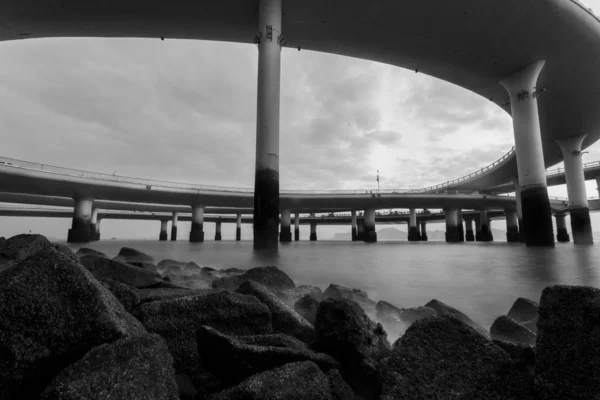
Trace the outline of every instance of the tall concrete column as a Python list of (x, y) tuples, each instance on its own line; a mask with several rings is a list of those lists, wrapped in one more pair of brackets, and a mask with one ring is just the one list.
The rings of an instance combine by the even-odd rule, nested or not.
[(421, 221), (420, 224), (421, 227), (420, 238), (421, 241), (428, 241), (428, 238), (426, 228), (426, 221)]
[(310, 225), (310, 236), (309, 240), (312, 241), (316, 241), (317, 239), (317, 223), (315, 222), (311, 222)]
[(176, 241), (177, 239), (177, 228), (178, 218), (178, 214), (177, 212), (173, 212), (172, 217), (171, 236), (171, 241)]
[(161, 225), (159, 237), (159, 241), (167, 241), (168, 239), (167, 226), (168, 228), (168, 220), (161, 220)]
[(99, 217), (98, 216), (95, 229), (95, 233), (94, 239), (95, 241), (99, 241), (101, 236), (101, 223), (102, 219)]
[(513, 180), (515, 191), (516, 203), (516, 207), (518, 222), (518, 226), (519, 232), (518, 241), (525, 243), (525, 231), (523, 221), (522, 209), (521, 200), (521, 190), (517, 179)]
[(99, 210), (95, 207), (93, 207), (90, 222), (90, 241), (95, 241), (99, 240), (99, 229), (97, 225), (98, 225), (98, 214)]
[(523, 220), (527, 246), (554, 246), (554, 240), (550, 205), (548, 196), (546, 175), (540, 129), (537, 101), (536, 82), (546, 61), (538, 61), (506, 77), (499, 82), (509, 93), (514, 132), (519, 180), (521, 191), (521, 203), (523, 215)]
[(473, 227), (473, 220), (474, 220), (473, 216), (469, 215), (466, 215), (462, 218), (464, 218), (465, 228), (465, 241), (467, 242), (471, 242), (475, 241), (475, 237)]
[(460, 242), (460, 239), (458, 225), (458, 210), (456, 209), (445, 208), (444, 211), (446, 218), (446, 242)]
[(463, 221), (463, 217), (462, 210), (458, 208), (457, 213), (457, 218), (458, 230), (460, 242), (464, 242), (465, 241), (465, 237)]
[(414, 208), (409, 210), (410, 214), (409, 220), (408, 239), (408, 241), (418, 241), (420, 237), (418, 226), (417, 227), (416, 208), (415, 210)]
[(566, 225), (565, 214), (556, 214), (555, 216), (557, 228), (557, 241), (560, 242), (569, 242), (570, 240)]
[(481, 230), (481, 222), (480, 215), (476, 215), (475, 217), (474, 215), (475, 229), (475, 241), (479, 242), (482, 241)]
[(371, 243), (377, 242), (377, 234), (375, 224), (375, 209), (366, 209), (364, 216), (364, 242)]
[(479, 215), (480, 227), (478, 234), (481, 237), (477, 241), (489, 242), (493, 240), (493, 236), (491, 232), (490, 224), (486, 210), (481, 210)]
[(242, 215), (238, 213), (237, 215), (236, 226), (236, 241), (241, 241), (241, 231)]
[(295, 241), (299, 241), (300, 239), (300, 230), (299, 228), (300, 224), (300, 220), (299, 213), (295, 213), (294, 230), (294, 239)]
[(204, 207), (196, 205), (192, 207), (192, 217), (191, 228), (190, 232), (189, 241), (195, 243), (204, 241), (203, 223), (204, 213)]
[(357, 211), (353, 210), (351, 212), (351, 240), (353, 241), (357, 241), (357, 219), (356, 212)]
[(516, 210), (505, 210), (506, 222), (506, 228), (507, 232), (506, 234), (507, 242), (519, 242), (519, 235), (518, 218)]
[(356, 237), (357, 241), (364, 241), (365, 235), (365, 233), (364, 218), (357, 218), (357, 235)]
[(582, 143), (586, 135), (557, 141), (563, 153), (566, 182), (569, 201), (569, 209), (571, 225), (571, 229), (574, 244), (593, 244), (593, 237), (584, 175), (581, 151)]
[(222, 239), (222, 235), (221, 230), (222, 222), (220, 216), (219, 218), (216, 222), (215, 235), (215, 241), (221, 241)]
[(74, 211), (71, 230), (69, 228), (67, 241), (71, 243), (86, 243), (91, 241), (91, 229), (90, 227), (92, 214), (93, 199), (89, 198), (76, 198), (75, 201)]
[(596, 180), (596, 184), (597, 188), (596, 189), (597, 193), (596, 193), (599, 197), (600, 195), (600, 177), (596, 177), (595, 180)]
[(291, 225), (291, 214), (290, 210), (283, 210), (281, 213), (280, 242), (292, 242)]
[(282, 27), (282, 0), (258, 0), (258, 45), (259, 51), (258, 74), (257, 115), (255, 182), (254, 205), (254, 248), (278, 248), (279, 196), (279, 133), (280, 111), (280, 81), (281, 51), (279, 43)]

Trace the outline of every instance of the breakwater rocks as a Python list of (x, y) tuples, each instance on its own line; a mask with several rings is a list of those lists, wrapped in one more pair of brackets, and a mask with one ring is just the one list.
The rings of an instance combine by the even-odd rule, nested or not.
[[(498, 316), (489, 331), (458, 310), (436, 299), (421, 306), (406, 308), (383, 301), (375, 302), (364, 291), (332, 284), (325, 290), (311, 286), (297, 286), (289, 276), (275, 267), (217, 270), (190, 262), (160, 261), (133, 249), (123, 248), (115, 258), (86, 248), (74, 254), (67, 247), (53, 244), (40, 235), (22, 235), (0, 240), (0, 399), (173, 399), (196, 400), (242, 399), (246, 400), (299, 399), (349, 400), (356, 399), (600, 399), (600, 290), (591, 287), (551, 286), (543, 290), (540, 303), (519, 297), (505, 315)], [(388, 332), (400, 338), (390, 344)]]

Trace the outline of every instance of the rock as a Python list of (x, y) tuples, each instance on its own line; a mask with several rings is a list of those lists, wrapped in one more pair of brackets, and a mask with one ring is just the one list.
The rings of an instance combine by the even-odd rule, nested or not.
[(78, 260), (84, 266), (99, 280), (112, 280), (120, 282), (136, 288), (141, 288), (146, 287), (161, 281), (160, 276), (155, 272), (136, 267), (124, 262), (108, 259), (93, 255), (87, 255)]
[(7, 241), (8, 240), (4, 237), (0, 237), (0, 247), (5, 245)]
[(157, 267), (154, 264), (146, 262), (127, 262), (128, 264), (147, 270), (157, 273), (158, 273)]
[(33, 235), (25, 234), (21, 234), (12, 237), (5, 241), (3, 245), (0, 248), (0, 272), (22, 261), (47, 247), (51, 244), (44, 236), (35, 234)]
[(332, 357), (325, 354), (313, 352), (297, 340), (280, 334), (252, 336), (227, 336), (212, 328), (204, 326), (197, 331), (197, 340), (198, 350), (202, 360), (202, 366), (226, 383), (234, 384), (255, 374), (263, 371), (275, 368), (288, 363), (302, 361), (313, 361), (324, 371), (334, 368), (339, 367), (339, 363)]
[(262, 303), (268, 307), (271, 313), (273, 333), (282, 333), (296, 338), (310, 345), (314, 343), (315, 337), (315, 332), (313, 326), (305, 319), (284, 303), (272, 293), (268, 291), (266, 287), (260, 284), (251, 281), (247, 281), (240, 285), (236, 292), (241, 294), (254, 296)]
[(84, 268), (70, 257), (50, 246), (20, 263), (0, 273), (0, 366), (0, 398), (10, 398), (18, 393), (18, 398), (35, 398), (61, 369), (78, 360), (91, 348), (123, 338), (141, 335), (147, 333), (142, 325), (125, 310), (118, 300), (106, 289)]
[(122, 261), (129, 263), (135, 262), (138, 263), (147, 263), (154, 264), (154, 258), (142, 252), (132, 248), (126, 247), (122, 247), (117, 255), (113, 260)]
[(149, 288), (139, 289), (137, 292), (140, 299), (140, 303), (145, 303), (155, 301), (179, 298), (189, 296), (194, 296), (217, 292), (219, 290), (213, 289), (206, 289), (194, 290), (186, 288), (181, 288)]
[(42, 394), (41, 399), (47, 400), (104, 399), (108, 400), (133, 399), (152, 399), (179, 400), (174, 371), (172, 366), (173, 360), (163, 339), (157, 335), (146, 335), (139, 337), (122, 339), (109, 344), (104, 344), (94, 348), (85, 354), (82, 358), (61, 371)]
[(184, 374), (180, 374), (175, 377), (178, 389), (179, 395), (179, 399), (184, 400), (193, 400), (196, 396), (197, 392), (190, 377)]
[(269, 266), (265, 267), (257, 267), (249, 270), (240, 275), (216, 279), (212, 284), (212, 288), (222, 288), (232, 290), (236, 290), (241, 284), (247, 280), (250, 280), (265, 286), (270, 290), (282, 290), (294, 288), (295, 284), (287, 274), (274, 266)]
[(448, 315), (441, 317), (434, 317), (418, 320), (409, 327), (402, 338), (398, 340), (390, 357), (382, 361), (379, 367), (379, 387), (381, 391), (380, 400), (405, 399), (448, 399), (452, 398), (469, 399), (515, 399), (531, 399), (531, 386), (527, 387), (509, 355), (476, 330), (457, 318)]
[(309, 294), (308, 294), (299, 300), (298, 300), (294, 306), (294, 310), (300, 315), (313, 325), (315, 324), (316, 314), (319, 302), (313, 297)]
[(505, 351), (511, 358), (514, 361), (517, 368), (522, 375), (524, 380), (529, 383), (533, 387), (535, 375), (535, 347), (526, 344), (522, 344), (500, 340), (493, 340), (493, 343)]
[(329, 386), (332, 397), (333, 400), (354, 400), (355, 398), (354, 394), (352, 390), (342, 377), (338, 369), (331, 369), (326, 373), (327, 379), (328, 377)]
[(254, 375), (237, 385), (207, 398), (210, 400), (328, 400), (332, 400), (327, 378), (315, 364), (307, 360), (306, 362), (289, 363), (281, 367)]
[(171, 282), (176, 285), (186, 287), (192, 289), (210, 289), (208, 283), (198, 278), (192, 276), (180, 275), (168, 274), (162, 277), (168, 277)]
[(376, 324), (368, 318), (363, 309), (357, 303), (344, 299), (327, 299), (319, 304), (315, 323), (316, 338), (315, 349), (330, 354), (343, 363), (344, 367), (344, 374), (355, 390), (362, 391), (362, 386), (371, 387), (375, 381), (377, 361), (389, 355), (391, 351), (391, 347), (386, 337), (387, 335), (380, 324)]
[(148, 286), (144, 286), (143, 290), (144, 289), (174, 289), (191, 290), (190, 288), (179, 285), (176, 284), (171, 282), (169, 278), (163, 278), (163, 279), (154, 284)]
[(140, 303), (140, 297), (136, 289), (130, 286), (121, 283), (119, 282), (114, 281), (110, 282), (107, 282), (109, 289), (117, 299), (123, 306), (127, 312), (133, 315), (135, 311)]
[(196, 344), (196, 332), (203, 324), (214, 328), (225, 334), (234, 335), (248, 335), (272, 333), (271, 315), (268, 308), (254, 297), (223, 290), (199, 295), (143, 303), (138, 310), (137, 317), (150, 332), (160, 334), (166, 341), (175, 361), (174, 365), (177, 373), (186, 373), (190, 374), (199, 366), (198, 350)]
[(202, 269), (202, 268), (195, 263), (194, 262), (190, 262), (185, 265), (185, 266), (182, 271), (184, 274), (189, 275), (197, 274), (201, 275)]
[(532, 320), (532, 319), (537, 318), (539, 305), (538, 303), (532, 300), (523, 297), (519, 297), (513, 304), (508, 313), (507, 316), (520, 323)]
[(83, 247), (78, 249), (78, 251), (74, 254), (79, 258), (80, 258), (87, 255), (94, 255), (99, 257), (108, 258), (106, 259), (110, 258), (105, 254), (99, 251), (89, 248), (88, 248)]
[(454, 317), (470, 326), (487, 338), (490, 339), (490, 334), (488, 331), (472, 320), (466, 315), (460, 311), (438, 300), (433, 299), (424, 306), (429, 307), (435, 310), (438, 316), (444, 316), (448, 315)]
[(206, 280), (211, 279), (213, 278), (212, 272), (217, 271), (213, 268), (207, 267), (202, 267), (200, 272), (202, 279)]
[(330, 284), (323, 294), (323, 299), (345, 299), (350, 300), (356, 302), (360, 306), (368, 313), (374, 311), (376, 304), (376, 302), (370, 299), (365, 291), (360, 289), (350, 288), (335, 284)]
[(166, 259), (161, 261), (157, 264), (157, 270), (162, 273), (162, 272), (167, 270), (168, 268), (172, 266), (176, 268), (180, 271), (185, 267), (186, 263), (170, 259)]
[(279, 291), (275, 291), (274, 294), (279, 298), (287, 305), (291, 308), (294, 308), (296, 302), (307, 295), (313, 298), (318, 302), (323, 301), (323, 294), (320, 288), (313, 286), (304, 285), (293, 288)]
[(435, 316), (437, 315), (436, 311), (430, 307), (422, 306), (410, 308), (398, 308), (387, 302), (383, 301), (379, 301), (376, 306), (377, 318), (386, 322), (397, 322), (399, 321), (407, 324), (411, 324), (416, 321), (423, 318)]
[(520, 323), (520, 324), (529, 329), (537, 335), (537, 327), (538, 317), (536, 314), (536, 317), (528, 321), (527, 321)]
[(202, 368), (200, 368), (198, 373), (195, 374), (192, 378), (192, 382), (197, 392), (196, 400), (200, 400), (205, 398), (210, 394), (218, 392), (226, 388), (223, 382), (215, 376)]
[(491, 337), (493, 339), (502, 340), (517, 343), (535, 345), (536, 341), (536, 334), (529, 329), (523, 326), (508, 316), (500, 316), (495, 320), (490, 329)]
[(544, 288), (539, 305), (538, 336), (536, 347), (536, 391), (540, 399), (597, 399), (600, 392), (600, 362), (599, 358), (600, 340), (600, 289), (581, 286), (556, 285)]
[(179, 275), (183, 275), (182, 270), (181, 268), (172, 265), (172, 266), (167, 267), (162, 273), (161, 275), (164, 277), (166, 276)]

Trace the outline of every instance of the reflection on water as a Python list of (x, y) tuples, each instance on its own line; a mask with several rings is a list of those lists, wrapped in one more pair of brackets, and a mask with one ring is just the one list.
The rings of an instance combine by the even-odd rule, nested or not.
[[(278, 253), (253, 252), (252, 242), (207, 242), (203, 243), (107, 240), (86, 245), (112, 256), (116, 255), (122, 246), (133, 247), (151, 255), (158, 261), (167, 258), (183, 261), (196, 261), (199, 265), (220, 268), (248, 268), (264, 265), (275, 265), (284, 270), (299, 284), (311, 284), (325, 289), (330, 283), (365, 289), (373, 300), (385, 300), (399, 307), (423, 305), (434, 297), (461, 310), (488, 329), (497, 316), (507, 313), (513, 301), (521, 295), (538, 301), (543, 287), (554, 284), (588, 285), (600, 288), (600, 246), (575, 246), (571, 244), (557, 244), (556, 249), (528, 248), (519, 244), (497, 243), (476, 243), (448, 244), (441, 242), (418, 243), (398, 242), (382, 242), (375, 244), (344, 242), (297, 242), (281, 245)], [(81, 246), (70, 246), (75, 249)]]

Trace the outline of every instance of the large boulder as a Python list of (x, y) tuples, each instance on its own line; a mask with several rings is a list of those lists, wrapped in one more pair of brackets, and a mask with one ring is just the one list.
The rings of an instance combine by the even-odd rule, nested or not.
[(0, 247), (0, 272), (18, 263), (35, 254), (41, 250), (47, 247), (51, 244), (44, 236), (35, 234), (20, 234), (7, 239)]
[(75, 254), (78, 259), (87, 255), (94, 255), (99, 257), (108, 258), (109, 258), (107, 255), (99, 251), (90, 248), (82, 247), (78, 249), (78, 250)]
[(494, 339), (531, 345), (535, 345), (536, 341), (536, 334), (529, 329), (518, 323), (518, 322), (507, 316), (500, 316), (495, 320), (490, 329), (491, 338)]
[(161, 261), (157, 264), (157, 270), (162, 273), (168, 269), (169, 267), (173, 267), (177, 268), (178, 271), (180, 271), (185, 267), (186, 263), (170, 259), (166, 259)]
[(163, 275), (163, 278), (168, 278), (170, 282), (176, 285), (193, 289), (208, 289), (210, 288), (209, 284), (200, 278), (200, 275), (192, 276), (185, 275), (181, 274), (174, 274), (168, 273), (170, 274)]
[(140, 306), (136, 315), (139, 319), (150, 332), (160, 334), (166, 341), (175, 361), (174, 365), (177, 372), (191, 374), (199, 365), (198, 350), (196, 344), (196, 332), (203, 324), (214, 328), (225, 334), (234, 335), (248, 335), (272, 333), (271, 315), (268, 308), (254, 297), (223, 290), (194, 296), (183, 297), (145, 303)]
[(112, 293), (119, 301), (123, 306), (128, 313), (134, 314), (135, 311), (140, 303), (140, 297), (136, 289), (128, 285), (123, 284), (119, 282), (113, 281), (104, 281), (103, 283)]
[(308, 294), (302, 298), (295, 303), (294, 307), (294, 311), (295, 311), (313, 325), (315, 324), (316, 315), (319, 302), (315, 298)]
[(172, 364), (173, 360), (163, 339), (157, 335), (147, 335), (139, 337), (122, 339), (112, 343), (98, 346), (86, 353), (83, 358), (61, 371), (41, 395), (41, 400), (67, 400), (100, 399), (107, 400), (134, 399), (179, 400), (178, 391)]
[(537, 335), (537, 324), (539, 316), (538, 318), (537, 314), (534, 318), (528, 321), (522, 322), (520, 324), (529, 329)]
[(536, 302), (527, 298), (519, 297), (513, 304), (508, 313), (507, 316), (520, 323), (532, 320), (532, 319), (537, 318), (539, 306), (540, 305)]
[(435, 310), (438, 316), (451, 316), (461, 321), (470, 326), (487, 338), (490, 339), (490, 333), (484, 328), (475, 322), (465, 314), (458, 310), (438, 300), (433, 299), (424, 306), (429, 307)]
[(348, 384), (344, 380), (340, 373), (338, 369), (331, 369), (326, 373), (329, 383), (330, 390), (333, 400), (354, 400), (355, 396), (352, 390)]
[(376, 305), (376, 316), (380, 321), (390, 323), (397, 322), (407, 324), (411, 324), (416, 321), (423, 318), (435, 316), (437, 315), (436, 311), (432, 308), (422, 306), (410, 308), (399, 308), (385, 301), (379, 301)]
[(140, 299), (140, 303), (145, 303), (162, 300), (172, 299), (190, 296), (203, 295), (203, 294), (216, 292), (219, 290), (213, 289), (204, 289), (194, 290), (186, 288), (145, 288), (143, 289), (139, 289), (137, 292)]
[(338, 367), (339, 363), (331, 356), (321, 353), (316, 353), (310, 350), (301, 342), (296, 339), (280, 334), (252, 336), (227, 336), (210, 327), (204, 326), (197, 331), (197, 340), (198, 350), (202, 360), (202, 366), (223, 381), (231, 384), (236, 383), (254, 374), (292, 362), (305, 361), (314, 361), (322, 370), (327, 371), (332, 368)]
[(202, 273), (202, 268), (195, 263), (193, 262), (188, 262), (182, 270), (182, 273), (186, 275), (194, 275), (198, 274), (200, 277)]
[(285, 364), (286, 365), (254, 375), (233, 387), (208, 397), (209, 400), (332, 400), (327, 377), (323, 373), (315, 363), (308, 361)]
[(522, 374), (524, 380), (531, 385), (534, 385), (535, 369), (535, 347), (530, 345), (511, 342), (500, 340), (493, 340), (493, 343), (505, 351), (512, 359), (514, 361), (518, 371)]
[(421, 319), (412, 324), (394, 346), (392, 355), (380, 363), (379, 370), (379, 386), (381, 400), (446, 398), (503, 400), (508, 399), (531, 399), (531, 386), (527, 387), (509, 355), (484, 336), (462, 321), (451, 316), (445, 316)]
[(389, 355), (391, 351), (391, 346), (387, 339), (387, 335), (380, 324), (376, 324), (368, 318), (364, 311), (359, 305), (352, 301), (344, 299), (327, 299), (319, 304), (317, 311), (315, 326), (316, 338), (315, 349), (330, 354), (339, 360), (344, 366), (343, 371), (349, 382), (353, 385), (354, 389), (360, 391), (373, 385), (376, 377), (376, 365), (379, 360)]
[(274, 291), (294, 288), (295, 284), (287, 274), (274, 266), (269, 266), (265, 267), (257, 267), (246, 271), (242, 274), (228, 277), (220, 278), (213, 281), (212, 286), (214, 288), (222, 288), (231, 290), (235, 290), (245, 281), (250, 280), (261, 284)]
[(238, 288), (236, 292), (241, 294), (254, 296), (262, 303), (268, 307), (271, 313), (273, 332), (280, 333), (295, 337), (300, 340), (308, 344), (314, 343), (315, 337), (314, 327), (305, 319), (287, 305), (264, 286), (260, 284), (250, 281), (246, 281)]
[(276, 291), (273, 293), (278, 297), (287, 305), (291, 308), (293, 308), (297, 301), (308, 295), (313, 298), (318, 302), (323, 301), (323, 294), (320, 288), (313, 286), (306, 285), (302, 285), (294, 288)]
[(331, 284), (323, 293), (323, 299), (345, 299), (350, 300), (356, 303), (362, 307), (367, 313), (371, 313), (375, 310), (376, 302), (369, 298), (367, 293), (363, 290), (354, 288), (350, 288), (335, 284)]
[(536, 391), (540, 399), (598, 399), (600, 392), (600, 289), (590, 287), (558, 285), (545, 288), (542, 293), (539, 307), (538, 334), (536, 349)]
[(85, 269), (71, 257), (50, 246), (0, 274), (0, 370), (0, 398), (35, 398), (60, 370), (79, 359), (93, 347), (128, 337), (138, 336), (147, 333), (142, 325), (125, 310), (118, 300)]
[(154, 264), (154, 258), (147, 254), (135, 249), (127, 247), (122, 247), (117, 255), (113, 260), (122, 261), (128, 263), (145, 263)]
[(143, 288), (157, 283), (161, 281), (160, 275), (153, 271), (140, 268), (124, 262), (108, 259), (94, 255), (87, 255), (79, 259), (79, 262), (91, 272), (97, 279), (102, 281), (107, 280), (117, 281), (136, 288)]

